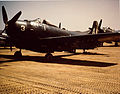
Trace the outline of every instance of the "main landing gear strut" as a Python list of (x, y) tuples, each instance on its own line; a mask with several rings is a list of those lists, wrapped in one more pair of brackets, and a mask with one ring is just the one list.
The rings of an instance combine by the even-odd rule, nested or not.
[(75, 54), (76, 53), (76, 49), (73, 49), (68, 52), (73, 53)]
[(83, 53), (87, 53), (87, 51), (84, 51), (87, 49), (83, 49)]
[(16, 57), (22, 57), (21, 48), (20, 50), (15, 52), (14, 55)]
[(116, 43), (115, 41), (115, 47), (118, 47), (119, 46), (117, 41)]

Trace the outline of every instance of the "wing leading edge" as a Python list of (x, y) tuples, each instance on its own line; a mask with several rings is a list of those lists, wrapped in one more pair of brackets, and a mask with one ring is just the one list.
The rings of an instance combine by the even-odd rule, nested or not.
[(81, 40), (81, 42), (83, 38), (83, 40), (88, 38), (89, 40), (89, 37), (92, 41), (92, 39), (96, 39), (96, 41), (100, 42), (113, 41), (120, 40), (120, 32), (116, 32), (114, 33), (106, 33), (92, 34), (80, 35), (70, 36), (66, 36), (54, 37), (40, 38), (38, 39), (43, 40), (58, 40), (67, 39), (71, 39), (75, 40), (73, 39), (77, 40)]

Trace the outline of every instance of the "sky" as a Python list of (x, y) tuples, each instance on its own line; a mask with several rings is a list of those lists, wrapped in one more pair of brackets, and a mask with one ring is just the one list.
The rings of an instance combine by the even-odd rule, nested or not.
[(17, 12), (22, 11), (22, 15), (20, 16), (19, 20), (23, 20), (25, 19), (32, 20), (38, 18), (45, 19), (51, 23), (57, 25), (61, 22), (63, 27), (69, 30), (75, 30), (84, 31), (88, 30), (89, 27), (92, 27), (93, 20), (100, 21), (100, 19), (103, 19), (103, 23), (102, 26), (108, 26), (112, 28), (117, 30), (120, 29), (120, 6), (119, 8), (120, 3), (119, 0), (47, 0), (29, 1), (6, 1), (2, 0), (4, 1), (0, 1), (0, 29), (4, 29), (4, 25), (2, 17), (2, 6), (4, 5), (6, 9), (8, 15), (9, 21)]

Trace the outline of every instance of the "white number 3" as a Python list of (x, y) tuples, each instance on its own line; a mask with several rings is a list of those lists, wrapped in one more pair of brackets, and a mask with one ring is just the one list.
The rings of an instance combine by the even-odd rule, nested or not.
[(23, 25), (21, 25), (21, 31), (25, 31), (25, 26)]

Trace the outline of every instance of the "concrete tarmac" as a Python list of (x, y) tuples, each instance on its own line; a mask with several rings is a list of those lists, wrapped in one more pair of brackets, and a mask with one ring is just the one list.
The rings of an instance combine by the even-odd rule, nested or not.
[(107, 44), (106, 47), (102, 47), (92, 50), (88, 50), (88, 53), (84, 54), (83, 55), (82, 50), (77, 50), (77, 54), (73, 54), (65, 52), (56, 52), (53, 54), (54, 56), (53, 60), (49, 62), (45, 60), (44, 56), (45, 54), (30, 51), (26, 50), (22, 50), (23, 56), (23, 57), (19, 59), (15, 59), (13, 56), (14, 52), (19, 49), (13, 49), (12, 53), (9, 49), (5, 48), (7, 49), (0, 48), (0, 94), (120, 94), (120, 47), (107, 47)]

